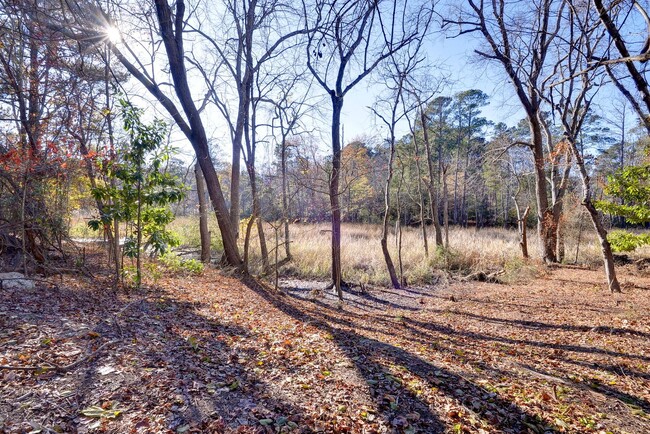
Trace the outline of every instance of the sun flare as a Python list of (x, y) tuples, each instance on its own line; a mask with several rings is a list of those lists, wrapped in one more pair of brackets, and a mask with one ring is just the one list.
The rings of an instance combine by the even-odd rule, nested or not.
[(118, 28), (113, 26), (110, 26), (105, 29), (106, 36), (109, 41), (115, 44), (116, 43), (120, 42), (121, 38), (121, 36), (120, 32)]

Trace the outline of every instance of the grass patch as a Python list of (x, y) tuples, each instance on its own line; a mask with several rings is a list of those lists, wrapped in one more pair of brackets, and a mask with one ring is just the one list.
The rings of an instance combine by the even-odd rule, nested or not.
[[(449, 274), (462, 277), (481, 272), (489, 273), (502, 270), (498, 280), (507, 284), (530, 280), (538, 275), (537, 238), (534, 231), (530, 231), (529, 248), (532, 258), (528, 261), (522, 259), (516, 231), (501, 228), (469, 229), (454, 227), (450, 230), (450, 249), (436, 248), (432, 228), (428, 228), (429, 255), (425, 255), (421, 228), (404, 227), (402, 237), (402, 272), (408, 284), (434, 284)], [(380, 225), (343, 223), (342, 227), (341, 252), (344, 280), (358, 284), (391, 285), (380, 246), (381, 230)], [(329, 223), (295, 224), (290, 225), (292, 260), (281, 267), (281, 276), (303, 279), (326, 280), (330, 278), (331, 249), (331, 232)], [(179, 237), (183, 249), (199, 249), (200, 244), (198, 216), (177, 217), (168, 227)], [(582, 232), (578, 258), (579, 263), (597, 266), (602, 264), (598, 245), (590, 232)], [(254, 227), (249, 255), (251, 273), (261, 273), (262, 269), (258, 234)], [(211, 214), (209, 220), (213, 258), (219, 258), (224, 250), (215, 216)], [(76, 238), (101, 238), (100, 234), (89, 229), (84, 219), (78, 218), (72, 224), (71, 235)], [(576, 243), (574, 237), (566, 237), (566, 262), (575, 262)], [(396, 239), (393, 227), (389, 239), (389, 249), (399, 275), (399, 269)], [(274, 231), (270, 225), (266, 225), (267, 244), (273, 265), (275, 242)], [(278, 261), (284, 260), (284, 248), (280, 245)], [(239, 244), (243, 252), (243, 240), (240, 235)]]

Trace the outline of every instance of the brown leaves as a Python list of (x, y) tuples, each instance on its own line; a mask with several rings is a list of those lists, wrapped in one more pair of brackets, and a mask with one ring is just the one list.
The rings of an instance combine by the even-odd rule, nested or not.
[[(108, 348), (99, 358), (62, 376), (0, 372), (2, 392), (10, 404), (0, 403), (0, 413), (11, 417), (0, 423), (0, 429), (18, 431), (30, 421), (51, 429), (55, 424), (67, 432), (88, 430), (84, 420), (101, 421), (96, 431), (126, 433), (230, 432), (257, 433), (299, 432), (356, 433), (466, 432), (477, 433), (542, 431), (574, 432), (613, 431), (644, 432), (650, 430), (648, 356), (650, 352), (647, 312), (650, 303), (641, 291), (628, 293), (629, 303), (612, 309), (612, 302), (591, 289), (589, 270), (558, 270), (547, 279), (523, 287), (483, 284), (460, 284), (449, 289), (409, 289), (420, 294), (390, 295), (391, 311), (380, 303), (373, 304), (361, 294), (349, 294), (345, 311), (339, 311), (326, 295), (316, 303), (288, 295), (280, 299), (209, 270), (191, 286), (177, 279), (162, 279), (165, 288), (154, 290), (119, 316), (124, 336), (121, 345)], [(32, 364), (44, 359), (68, 364), (116, 336), (106, 313), (118, 312), (136, 299), (104, 295), (100, 287), (88, 293), (89, 282), (78, 284), (66, 277), (67, 285), (44, 300), (17, 293), (0, 302), (0, 359), (6, 364)], [(79, 417), (81, 410), (97, 406), (102, 411), (122, 411), (116, 419)], [(586, 280), (585, 287), (562, 285), (563, 280)], [(381, 300), (381, 291), (369, 295)]]

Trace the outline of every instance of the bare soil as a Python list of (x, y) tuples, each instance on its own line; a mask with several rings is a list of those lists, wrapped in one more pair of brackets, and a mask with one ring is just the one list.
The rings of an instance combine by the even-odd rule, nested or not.
[(281, 294), (251, 279), (237, 279), (209, 269), (200, 277), (182, 276), (167, 279), (141, 292), (115, 292), (108, 279), (65, 276), (54, 288), (41, 285), (34, 291), (0, 291), (0, 365), (34, 370), (0, 369), (0, 433), (52, 432), (159, 433), (393, 433), (543, 433), (547, 432), (650, 433), (650, 274), (632, 264), (621, 268), (624, 294), (612, 295), (604, 290), (602, 271), (563, 267), (546, 271), (542, 277), (520, 285), (467, 282), (405, 289), (355, 288), (346, 292), (343, 307), (322, 283), (285, 281)]

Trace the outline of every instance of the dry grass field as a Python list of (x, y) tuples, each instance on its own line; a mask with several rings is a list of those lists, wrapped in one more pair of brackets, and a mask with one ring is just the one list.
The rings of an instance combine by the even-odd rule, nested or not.
[[(464, 276), (481, 271), (486, 272), (505, 270), (504, 281), (510, 281), (534, 276), (536, 272), (537, 252), (537, 239), (534, 229), (530, 229), (529, 240), (530, 261), (523, 261), (516, 231), (499, 228), (487, 228), (483, 229), (452, 227), (450, 233), (448, 249), (436, 249), (432, 228), (428, 228), (429, 255), (425, 255), (421, 228), (404, 227), (402, 231), (401, 263), (404, 276), (410, 284), (423, 284), (432, 283), (451, 275)], [(377, 225), (347, 223), (342, 225), (342, 259), (344, 279), (354, 284), (365, 284), (388, 285), (390, 281), (380, 246), (381, 228)], [(294, 260), (283, 266), (281, 273), (285, 276), (308, 279), (327, 279), (330, 271), (330, 232), (328, 223), (314, 224), (291, 224), (291, 252)], [(592, 234), (586, 231), (582, 234), (577, 263), (592, 265), (600, 263), (599, 249)], [(252, 244), (251, 258), (253, 270), (259, 271), (261, 267), (258, 240), (256, 235)], [(398, 268), (398, 250), (394, 227), (388, 241), (393, 260)], [(577, 244), (575, 240), (569, 238), (566, 245), (567, 262), (574, 262)], [(269, 249), (274, 248), (274, 237), (269, 226), (268, 237)], [(280, 259), (284, 258), (284, 248), (280, 247)]]
[[(436, 249), (432, 227), (427, 228), (429, 253), (425, 255), (421, 229), (416, 227), (403, 227), (401, 249), (402, 273), (409, 284), (428, 284), (454, 277), (461, 277), (480, 272), (488, 273), (504, 270), (499, 279), (506, 283), (528, 280), (537, 274), (539, 261), (535, 228), (529, 228), (528, 242), (531, 259), (524, 262), (518, 243), (518, 235), (514, 229), (488, 228), (484, 229), (451, 227), (448, 249)], [(344, 223), (342, 227), (342, 259), (344, 279), (353, 284), (367, 284), (385, 286), (390, 283), (380, 245), (381, 229), (380, 225)], [(325, 280), (329, 278), (331, 255), (329, 223), (297, 223), (290, 225), (292, 262), (284, 263), (285, 252), (283, 244), (279, 246), (280, 275), (289, 278), (316, 280)], [(591, 227), (585, 224), (580, 235), (574, 228), (566, 234), (566, 252), (565, 263), (596, 267), (601, 265), (600, 250)], [(198, 224), (198, 217), (179, 217), (169, 227), (179, 236), (183, 252), (197, 251), (200, 244)], [(254, 229), (252, 236), (250, 255), (250, 268), (253, 275), (262, 273), (259, 239)], [(212, 215), (209, 224), (212, 235), (212, 247), (215, 257), (220, 257), (222, 246), (216, 221)], [(71, 231), (75, 238), (93, 238), (97, 235), (87, 228), (83, 220), (76, 220)], [(388, 246), (399, 273), (399, 259), (395, 228), (391, 227)], [(273, 266), (275, 243), (275, 230), (271, 224), (265, 224), (265, 234)], [(634, 257), (650, 257), (650, 247), (645, 247), (630, 255)], [(280, 231), (279, 242), (283, 243), (283, 235)], [(243, 250), (243, 240), (239, 241)]]

